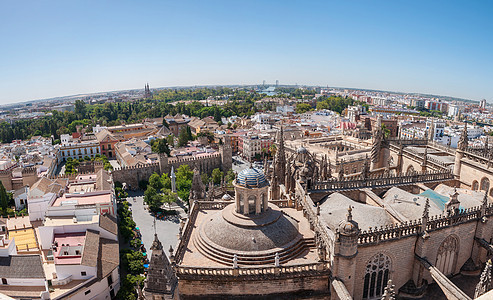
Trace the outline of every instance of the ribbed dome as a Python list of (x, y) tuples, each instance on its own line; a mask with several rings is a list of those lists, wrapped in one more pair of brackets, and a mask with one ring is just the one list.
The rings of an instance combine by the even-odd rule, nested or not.
[(264, 186), (267, 182), (264, 173), (259, 169), (258, 169), (251, 167), (252, 168), (245, 169), (241, 171), (238, 175), (236, 182), (239, 185), (247, 186), (252, 187), (259, 187)]

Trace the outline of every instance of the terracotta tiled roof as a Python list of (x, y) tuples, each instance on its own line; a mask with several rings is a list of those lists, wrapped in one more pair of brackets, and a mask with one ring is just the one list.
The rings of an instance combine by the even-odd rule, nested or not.
[(93, 267), (97, 267), (98, 263), (99, 251), (99, 247), (100, 239), (99, 232), (91, 230), (86, 230), (86, 237), (84, 245), (81, 264), (87, 266)]
[(97, 278), (101, 279), (109, 275), (113, 270), (119, 266), (119, 246), (118, 242), (109, 239), (101, 238), (99, 244), (99, 252), (97, 274)]
[(118, 230), (117, 223), (116, 219), (112, 216), (108, 214), (103, 214), (105, 215), (101, 215), (99, 219), (99, 227), (104, 229), (111, 233), (115, 234), (116, 235), (118, 234)]

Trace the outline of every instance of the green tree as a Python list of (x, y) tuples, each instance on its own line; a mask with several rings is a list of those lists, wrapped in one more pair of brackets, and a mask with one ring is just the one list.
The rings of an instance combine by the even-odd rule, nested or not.
[(158, 153), (160, 154), (164, 153), (168, 155), (166, 156), (170, 156), (170, 150), (169, 148), (167, 139), (166, 139), (162, 138), (164, 139), (157, 139), (152, 141), (151, 144), (151, 148), (154, 153)]
[(230, 184), (235, 180), (236, 176), (235, 172), (231, 169), (229, 169), (226, 174), (225, 178), (225, 182), (228, 184)]
[(157, 192), (163, 188), (163, 184), (161, 180), (161, 178), (158, 173), (153, 173), (149, 178), (149, 186), (153, 187)]
[(305, 113), (306, 112), (312, 110), (312, 107), (307, 103), (297, 103), (295, 108), (295, 112), (299, 114)]
[(193, 177), (193, 171), (191, 171), (189, 166), (187, 165), (181, 165), (177, 170), (176, 175), (176, 179), (177, 193), (178, 195), (183, 201), (188, 202), (189, 195)]
[(170, 134), (166, 137), (168, 145), (173, 147), (174, 145), (174, 135), (172, 134)]
[(5, 188), (2, 182), (0, 180), (0, 206), (4, 212), (5, 212), (8, 207), (9, 202), (9, 198)]
[(170, 191), (172, 190), (168, 189), (163, 189), (163, 196), (162, 194), (163, 203), (168, 205), (169, 208), (171, 204), (172, 203), (176, 201), (175, 194)]
[(220, 183), (222, 178), (224, 174), (219, 168), (216, 168), (212, 171), (212, 175), (211, 175), (213, 183), (215, 184), (219, 184)]
[(163, 173), (161, 176), (161, 180), (163, 188), (166, 189), (171, 189), (171, 180), (170, 176), (166, 173)]
[(76, 116), (77, 114), (78, 119), (85, 119), (86, 113), (86, 104), (81, 100), (76, 100), (75, 105), (75, 109), (74, 109)]
[(187, 145), (189, 140), (191, 140), (191, 138), (189, 138), (189, 136), (187, 128), (190, 128), (188, 127), (184, 128), (182, 128), (178, 137), (178, 146), (181, 147), (185, 146)]
[(205, 185), (208, 185), (210, 180), (209, 175), (208, 177), (207, 173), (202, 173), (201, 176), (202, 183)]
[(155, 189), (149, 184), (145, 192), (144, 193), (144, 199), (150, 210), (154, 212), (160, 210), (163, 203), (163, 199), (161, 195), (157, 193), (156, 189)]

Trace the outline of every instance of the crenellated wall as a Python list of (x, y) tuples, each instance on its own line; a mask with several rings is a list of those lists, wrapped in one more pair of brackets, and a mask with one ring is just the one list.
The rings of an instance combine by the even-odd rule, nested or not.
[[(132, 188), (137, 188), (140, 180), (148, 180), (153, 173), (163, 174), (164, 173), (170, 174), (172, 167), (176, 171), (183, 164), (189, 165), (191, 170), (198, 169), (200, 173), (211, 173), (216, 167), (224, 171), (224, 172), (228, 170), (228, 164), (230, 167), (232, 158), (226, 150), (225, 152), (211, 154), (198, 157), (168, 157), (161, 155), (158, 163), (154, 163), (130, 167), (125, 167), (113, 170), (112, 172), (114, 181), (124, 182)], [(223, 157), (222, 153), (226, 155)]]

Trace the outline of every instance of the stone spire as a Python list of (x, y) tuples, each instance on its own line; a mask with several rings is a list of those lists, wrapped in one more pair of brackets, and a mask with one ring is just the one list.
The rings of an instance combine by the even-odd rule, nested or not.
[(475, 291), (474, 298), (478, 298), (480, 296), (484, 294), (492, 289), (492, 264), (491, 259), (486, 262), (486, 263), (485, 267), (480, 277), (480, 280), (476, 287)]
[(328, 161), (327, 172), (327, 179), (329, 179), (329, 181), (332, 177), (332, 169), (330, 160)]
[(429, 198), (426, 198), (425, 206), (423, 211), (422, 218), (428, 220), (429, 216), (429, 209), (430, 205), (429, 202)]
[(467, 149), (468, 145), (468, 138), (467, 123), (465, 123), (464, 128), (461, 134), (460, 138), (458, 142), (458, 149), (462, 151), (464, 151)]
[(338, 175), (338, 180), (341, 181), (344, 179), (344, 166), (341, 161), (340, 168)]
[(382, 117), (378, 116), (375, 130), (373, 132), (373, 138), (372, 142), (371, 155), (372, 169), (375, 169), (375, 167), (378, 163), (380, 154), (381, 146), (383, 140), (382, 123)]
[(488, 136), (487, 135), (485, 141), (484, 152), (485, 156), (488, 154), (489, 150), (488, 140)]
[(205, 187), (203, 183), (201, 178), (200, 173), (197, 169), (194, 169), (193, 174), (192, 184), (190, 192), (191, 193), (189, 194), (194, 196), (195, 200), (202, 200), (206, 197), (205, 191)]
[(487, 206), (488, 204), (488, 191), (485, 191), (485, 192), (482, 202), (482, 206)]
[(171, 184), (171, 189), (173, 193), (176, 193), (177, 192), (176, 187), (176, 176), (174, 171), (174, 167), (172, 165), (171, 174), (170, 172)]
[(150, 249), (152, 251), (152, 255), (150, 259), (147, 277), (144, 284), (144, 294), (146, 299), (152, 299), (156, 295), (172, 295), (177, 282), (176, 278), (170, 263), (166, 255), (163, 250), (163, 246), (159, 240), (157, 234), (155, 234), (153, 243)]
[(368, 178), (370, 173), (368, 160), (368, 156), (366, 153), (366, 155), (363, 166), (362, 176), (365, 180), (366, 179)]
[(284, 144), (283, 131), (283, 126), (281, 125), (280, 131), (278, 135), (278, 148), (276, 152), (275, 161), (276, 165), (275, 170), (276, 168), (276, 173), (272, 176), (277, 176), (279, 181), (278, 184), (285, 184), (286, 162), (286, 157)]
[(427, 163), (428, 157), (428, 147), (425, 145), (424, 153), (423, 158), (422, 164), (421, 165), (423, 170), (421, 171), (425, 172), (426, 170)]

